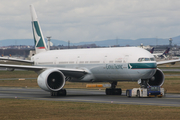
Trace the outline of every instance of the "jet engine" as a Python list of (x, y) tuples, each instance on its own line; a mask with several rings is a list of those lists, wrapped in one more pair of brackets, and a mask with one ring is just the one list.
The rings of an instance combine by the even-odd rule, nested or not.
[(64, 74), (60, 71), (56, 69), (48, 69), (46, 70), (39, 75), (37, 81), (40, 88), (46, 91), (53, 92), (59, 91), (60, 90), (64, 87), (65, 83), (65, 78)]
[(157, 67), (156, 73), (152, 76), (154, 77), (150, 78), (148, 84), (151, 86), (162, 86), (164, 82), (164, 76), (163, 72), (159, 69)]

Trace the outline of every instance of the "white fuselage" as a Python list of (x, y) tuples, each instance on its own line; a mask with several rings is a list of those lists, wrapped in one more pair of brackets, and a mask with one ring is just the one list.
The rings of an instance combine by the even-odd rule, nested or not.
[[(32, 57), (32, 59), (37, 66), (41, 66), (56, 67), (65, 68), (84, 69), (89, 72), (89, 76), (84, 78), (78, 81), (84, 82), (95, 81), (136, 81), (139, 79), (148, 79), (152, 77), (156, 71), (157, 66), (153, 56), (151, 53), (143, 49), (135, 47), (121, 47), (119, 48), (104, 48), (82, 49), (75, 49), (57, 50), (53, 50), (40, 53)], [(139, 59), (142, 58), (141, 62)]]

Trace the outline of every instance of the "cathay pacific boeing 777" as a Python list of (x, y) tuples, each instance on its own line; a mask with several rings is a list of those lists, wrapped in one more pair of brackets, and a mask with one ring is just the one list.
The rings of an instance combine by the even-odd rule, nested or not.
[(30, 70), (34, 71), (39, 74), (37, 81), (39, 87), (46, 91), (50, 92), (52, 96), (66, 95), (66, 91), (64, 88), (66, 81), (73, 82), (108, 82), (111, 84), (111, 88), (106, 89), (106, 95), (115, 94), (121, 94), (121, 88), (116, 88), (117, 82), (126, 81), (136, 81), (140, 80), (142, 85), (144, 84), (162, 86), (164, 82), (164, 76), (163, 72), (159, 69), (157, 67), (158, 64), (172, 63), (176, 62), (180, 60), (173, 60), (158, 62), (156, 62), (154, 56), (148, 51), (141, 48), (135, 47), (128, 47), (106, 48), (80, 49), (55, 50), (47, 50), (47, 48), (37, 16), (33, 6), (31, 4), (30, 7), (32, 18), (32, 27), (36, 54), (32, 57), (30, 62), (35, 64), (33, 66), (21, 65), (16, 65), (0, 64), (0, 67), (15, 69), (21, 69)]

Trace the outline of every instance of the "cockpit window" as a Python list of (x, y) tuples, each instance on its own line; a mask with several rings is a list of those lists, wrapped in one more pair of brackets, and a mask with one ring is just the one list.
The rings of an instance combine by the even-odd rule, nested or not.
[(150, 61), (150, 58), (145, 58), (145, 61)]
[(145, 61), (145, 58), (142, 58), (142, 61)]
[(152, 60), (150, 61), (155, 61), (155, 59), (153, 58), (149, 58)]
[(142, 60), (142, 58), (140, 58), (139, 57), (138, 62), (141, 62)]
[(155, 61), (155, 59), (153, 58), (140, 58), (139, 57), (138, 62), (147, 61)]

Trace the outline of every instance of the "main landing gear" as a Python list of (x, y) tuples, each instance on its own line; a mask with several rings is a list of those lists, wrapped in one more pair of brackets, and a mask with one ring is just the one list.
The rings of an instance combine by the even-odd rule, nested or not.
[(51, 96), (66, 96), (66, 90), (64, 89), (62, 89), (58, 91), (51, 92)]
[(106, 95), (121, 95), (122, 93), (122, 92), (121, 88), (116, 88), (117, 84), (117, 82), (112, 82), (111, 84), (111, 88), (106, 88)]

